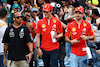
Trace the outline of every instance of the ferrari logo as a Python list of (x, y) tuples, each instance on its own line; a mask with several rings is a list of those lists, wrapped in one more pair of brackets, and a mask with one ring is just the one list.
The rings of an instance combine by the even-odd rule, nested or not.
[(47, 6), (44, 7), (47, 8)]
[(56, 23), (56, 20), (53, 20), (54, 23)]
[(80, 8), (81, 7), (78, 7), (78, 11)]
[(85, 28), (87, 24), (85, 23), (83, 25)]

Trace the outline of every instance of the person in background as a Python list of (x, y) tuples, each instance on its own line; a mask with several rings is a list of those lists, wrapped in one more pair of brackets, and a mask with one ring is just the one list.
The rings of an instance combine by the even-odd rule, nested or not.
[(35, 31), (36, 23), (29, 20), (31, 20), (31, 11), (29, 10), (25, 10), (24, 13), (24, 18), (22, 24), (23, 25), (28, 27), (30, 31), (31, 35), (32, 33), (33, 43), (33, 48), (34, 56), (33, 54), (32, 59), (29, 65), (29, 67), (33, 67), (33, 61), (35, 61), (35, 66), (37, 67), (38, 64), (37, 59), (37, 55), (35, 49), (34, 36), (35, 38)]
[[(64, 41), (65, 37), (64, 38), (65, 31), (66, 26), (67, 27), (66, 23), (67, 24), (65, 19), (64, 21), (64, 11), (61, 7), (59, 12), (57, 12), (58, 18), (61, 22), (63, 29), (64, 33), (63, 31), (63, 37), (61, 37), (58, 41), (60, 45), (59, 48), (58, 58), (60, 63), (60, 67), (65, 67), (64, 61), (65, 55), (66, 57), (65, 46), (65, 39)], [(63, 27), (63, 25), (64, 25), (64, 26)]]
[(7, 20), (7, 22), (9, 26), (13, 24), (14, 23), (12, 17), (13, 13), (18, 12), (19, 12), (19, 5), (17, 4), (13, 4), (12, 8), (13, 6), (13, 8), (11, 12), (9, 14)]
[[(36, 28), (36, 41), (38, 54), (41, 58), (42, 57), (44, 63), (44, 67), (57, 67), (58, 65), (57, 66), (58, 62), (58, 56), (59, 44), (57, 40), (57, 39), (62, 37), (63, 35), (63, 31), (62, 26), (60, 20), (59, 20), (56, 18), (52, 16), (53, 9), (52, 5), (48, 4), (46, 4), (43, 6), (43, 10), (45, 17), (44, 18), (38, 21)], [(40, 45), (40, 33), (42, 36), (42, 42), (40, 47)], [(57, 31), (59, 31), (59, 34), (57, 34)], [(53, 34), (54, 32), (54, 36)]]
[(36, 8), (32, 8), (31, 10), (31, 14), (32, 18), (31, 21), (37, 23), (39, 20), (38, 16), (37, 18), (38, 9)]
[(89, 23), (84, 20), (83, 21), (84, 12), (84, 8), (82, 7), (78, 7), (76, 8), (75, 9), (75, 14), (76, 20), (68, 24), (65, 32), (65, 41), (66, 41), (70, 43), (71, 43), (71, 56), (70, 63), (71, 67), (79, 67), (77, 66), (82, 67), (87, 67), (87, 63), (84, 61), (87, 61), (87, 57), (88, 59), (86, 49), (87, 45), (87, 41), (90, 39), (94, 39), (94, 36), (90, 23)]
[[(8, 67), (29, 67), (29, 64), (31, 60), (33, 52), (33, 47), (32, 42), (33, 42), (31, 33), (30, 33), (29, 29), (21, 24), (22, 20), (22, 16), (20, 12), (16, 12), (16, 14), (15, 12), (13, 16), (14, 24), (8, 27), (5, 32), (2, 42), (4, 43), (5, 47), (5, 49), (3, 61), (4, 65)], [(6, 53), (8, 49), (8, 64), (6, 58)]]
[(6, 25), (5, 20), (7, 17), (7, 11), (5, 10), (0, 10), (0, 67), (5, 67), (3, 63), (4, 50), (4, 43), (2, 43), (2, 41), (5, 31), (7, 27), (7, 23)]
[(6, 8), (6, 6), (8, 10), (10, 13), (11, 5), (7, 3), (7, 0), (1, 0), (1, 2), (2, 2), (4, 7)]
[[(92, 12), (91, 17), (97, 21), (93, 24), (92, 25), (92, 26), (94, 33), (95, 37), (96, 35), (95, 41), (92, 41), (93, 43), (94, 44), (98, 47), (94, 50), (91, 51), (94, 52), (93, 55), (94, 59), (93, 57), (93, 67), (99, 67), (100, 65), (100, 56), (99, 52), (100, 48), (100, 39), (99, 41), (100, 37), (100, 20), (99, 13), (98, 9), (92, 9)], [(94, 24), (95, 24), (95, 25), (94, 26)], [(91, 41), (90, 42), (91, 44)], [(97, 54), (97, 52), (98, 52), (98, 53)]]

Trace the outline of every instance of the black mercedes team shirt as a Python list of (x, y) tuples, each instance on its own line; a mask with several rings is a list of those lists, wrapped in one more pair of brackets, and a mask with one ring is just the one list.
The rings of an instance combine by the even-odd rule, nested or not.
[(26, 59), (25, 54), (26, 56), (29, 52), (28, 46), (25, 44), (31, 43), (29, 42), (33, 42), (32, 37), (29, 30), (26, 26), (21, 25), (17, 28), (16, 29), (14, 25), (11, 25), (13, 26), (9, 26), (6, 30), (3, 38), (3, 43), (8, 44), (9, 48), (8, 46), (8, 60), (18, 61), (21, 60), (25, 60)]

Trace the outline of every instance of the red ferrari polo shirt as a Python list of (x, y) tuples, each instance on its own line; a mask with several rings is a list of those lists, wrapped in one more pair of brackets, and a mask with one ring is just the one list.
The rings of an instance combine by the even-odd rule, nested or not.
[(48, 21), (45, 17), (39, 21), (38, 21), (37, 25), (36, 29), (37, 27), (36, 32), (36, 33), (40, 34), (41, 32), (42, 36), (42, 41), (41, 48), (47, 51), (50, 51), (55, 49), (59, 49), (59, 45), (58, 41), (54, 43), (52, 41), (50, 32), (52, 31), (52, 30), (56, 32), (59, 31), (59, 33), (62, 33), (63, 31), (62, 26), (60, 20), (59, 20), (52, 16), (52, 18)]
[(87, 35), (91, 36), (94, 35), (91, 27), (90, 23), (87, 22), (83, 20), (81, 23), (82, 24), (77, 24), (77, 22), (75, 21), (72, 22), (68, 24), (68, 25), (65, 31), (65, 36), (70, 37), (71, 37), (71, 40), (75, 39), (75, 38), (80, 41), (78, 42), (80, 43), (75, 44), (71, 44), (71, 53), (73, 53), (78, 56), (83, 56), (87, 54), (85, 49), (87, 44), (87, 41), (82, 40), (84, 39), (79, 40), (81, 38), (80, 35), (82, 35), (89, 36)]

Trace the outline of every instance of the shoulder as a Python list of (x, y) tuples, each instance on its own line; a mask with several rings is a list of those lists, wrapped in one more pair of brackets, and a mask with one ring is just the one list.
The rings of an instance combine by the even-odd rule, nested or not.
[(70, 25), (75, 25), (76, 20), (75, 22), (75, 20), (69, 23), (67, 24)]
[(84, 20), (82, 21), (84, 22), (83, 25), (86, 24), (87, 26), (92, 24), (90, 24), (90, 23)]
[(55, 21), (53, 20), (60, 21), (60, 20), (55, 17), (54, 16), (52, 20)]
[(46, 19), (44, 18), (43, 18), (38, 21), (38, 22), (42, 22)]
[(23, 25), (20, 27), (23, 28), (28, 29), (28, 27)]

